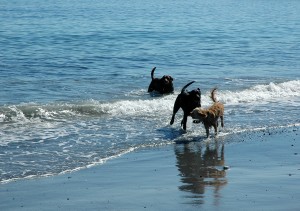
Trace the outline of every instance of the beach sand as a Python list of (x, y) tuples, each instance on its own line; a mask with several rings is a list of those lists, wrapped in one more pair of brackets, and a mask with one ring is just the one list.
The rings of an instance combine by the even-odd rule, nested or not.
[(0, 210), (137, 210), (257, 210), (300, 210), (300, 154), (299, 127), (293, 126), (287, 128), (268, 130), (262, 130), (255, 132), (230, 135), (201, 141), (181, 142), (155, 148), (147, 148), (138, 150), (108, 161), (102, 165), (96, 166), (71, 173), (43, 178), (20, 180), (0, 185)]

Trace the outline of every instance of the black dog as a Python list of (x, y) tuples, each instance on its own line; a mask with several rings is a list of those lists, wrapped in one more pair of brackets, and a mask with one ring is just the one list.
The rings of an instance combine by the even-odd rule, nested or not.
[(185, 90), (188, 86), (195, 82), (194, 80), (183, 87), (180, 94), (177, 97), (174, 104), (173, 113), (170, 123), (172, 125), (174, 122), (175, 115), (181, 107), (184, 113), (184, 114), (183, 118), (181, 122), (181, 125), (183, 125), (183, 129), (186, 130), (186, 126), (187, 118), (193, 110), (194, 109), (197, 107), (201, 107), (201, 92), (199, 88), (193, 90), (188, 92), (188, 91)]
[(154, 78), (154, 72), (156, 68), (157, 67), (154, 67), (151, 72), (151, 76), (152, 80), (149, 86), (148, 91), (149, 92), (156, 91), (162, 94), (170, 93), (174, 91), (173, 83), (173, 79), (172, 77), (168, 75), (164, 75), (161, 79), (157, 78)]

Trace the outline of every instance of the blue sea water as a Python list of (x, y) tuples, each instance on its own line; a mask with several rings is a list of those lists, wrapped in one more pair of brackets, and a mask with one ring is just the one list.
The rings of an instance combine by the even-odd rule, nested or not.
[[(102, 164), (108, 160), (141, 148), (162, 146), (188, 140), (201, 141), (205, 139), (205, 132), (202, 125), (193, 125), (189, 119), (187, 132), (180, 130), (181, 111), (177, 114), (174, 125), (169, 125), (174, 102), (182, 87), (192, 80), (197, 81), (188, 89), (200, 88), (202, 92), (202, 106), (206, 107), (210, 105), (209, 92), (214, 87), (218, 87), (217, 98), (225, 104), (225, 128), (218, 134), (230, 143), (230, 135), (238, 133), (295, 126), (299, 127), (300, 99), (300, 1), (294, 0), (230, 0), (226, 1), (208, 0), (166, 1), (117, 0), (109, 1), (59, 0), (55, 1), (43, 0), (0, 0), (0, 7), (0, 169), (0, 182), (5, 183), (16, 179), (54, 175)], [(174, 77), (175, 94), (155, 96), (146, 93), (150, 81), (150, 71), (155, 65), (157, 68), (155, 74), (158, 78), (166, 73)]]

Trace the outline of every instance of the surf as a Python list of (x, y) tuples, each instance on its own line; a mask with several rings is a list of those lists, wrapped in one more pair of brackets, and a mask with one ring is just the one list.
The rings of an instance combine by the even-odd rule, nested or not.
[[(18, 105), (0, 106), (0, 122), (25, 122), (37, 119), (48, 121), (60, 120), (72, 118), (88, 117), (95, 117), (100, 118), (105, 115), (118, 116), (116, 115), (129, 116), (142, 116), (147, 117), (169, 113), (172, 111), (174, 102), (179, 93), (178, 91), (171, 95), (162, 95), (161, 97), (157, 97), (145, 99), (126, 99), (109, 102), (98, 101), (93, 99), (84, 101), (62, 102), (45, 104), (31, 103), (23, 103)], [(222, 87), (219, 88), (217, 94), (217, 99), (227, 105), (250, 104), (258, 104), (272, 102), (280, 102), (285, 101), (299, 104), (300, 90), (300, 80), (293, 80), (290, 81), (279, 83), (272, 82), (268, 84), (263, 84), (255, 85), (246, 89), (233, 91), (227, 90), (222, 90)], [(211, 101), (209, 97), (210, 90), (202, 91), (202, 105), (210, 105)]]

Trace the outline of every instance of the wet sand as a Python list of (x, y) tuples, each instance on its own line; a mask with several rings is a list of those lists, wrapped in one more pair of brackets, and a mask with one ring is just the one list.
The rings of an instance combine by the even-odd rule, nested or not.
[(300, 152), (299, 127), (293, 127), (237, 134), (200, 141), (184, 141), (161, 147), (138, 150), (109, 161), (102, 165), (71, 173), (43, 178), (22, 180), (0, 185), (0, 210), (136, 210), (238, 210), (299, 210), (300, 204)]

